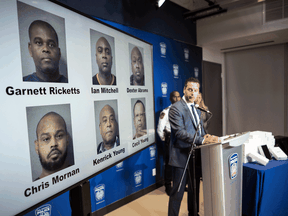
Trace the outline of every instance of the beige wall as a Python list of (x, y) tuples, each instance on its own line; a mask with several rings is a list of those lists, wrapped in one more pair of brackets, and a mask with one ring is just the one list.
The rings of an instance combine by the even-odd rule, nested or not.
[(284, 122), (285, 114), (284, 110), (285, 104), (285, 70), (284, 65), (286, 56), (285, 53), (286, 45), (283, 44), (246, 50), (231, 52), (225, 54), (226, 82), (226, 98), (227, 104), (226, 129), (228, 134), (239, 132), (259, 130), (266, 131), (271, 131), (275, 135), (284, 135)]
[[(275, 32), (284, 31), (288, 28), (288, 19), (280, 20), (268, 23), (264, 23), (263, 8), (265, 4), (258, 4), (253, 7), (231, 12), (210, 18), (197, 21), (197, 45), (203, 47), (203, 60), (222, 64), (223, 102), (223, 130), (224, 134), (229, 134), (249, 130), (264, 130), (272, 131), (274, 135), (283, 135), (288, 136), (288, 74), (287, 70), (288, 66), (288, 51), (286, 42), (288, 37), (279, 37)], [(271, 46), (256, 46), (252, 49), (243, 48), (230, 52), (221, 52), (221, 47), (235, 47), (247, 44), (262, 42), (263, 41), (275, 40), (275, 44)], [(243, 118), (243, 103), (248, 103), (245, 113), (248, 119)]]

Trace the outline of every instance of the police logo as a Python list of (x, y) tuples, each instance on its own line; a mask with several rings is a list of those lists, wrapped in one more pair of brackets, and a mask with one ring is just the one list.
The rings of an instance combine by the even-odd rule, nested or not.
[(117, 164), (116, 165), (116, 172), (122, 171), (123, 169), (123, 161)]
[(199, 69), (196, 67), (194, 67), (194, 72), (195, 78), (198, 78), (199, 74)]
[(117, 169), (119, 169), (123, 167), (123, 161), (117, 164), (116, 165)]
[(166, 57), (166, 44), (163, 42), (160, 43), (160, 47), (161, 57), (167, 58)]
[(134, 173), (135, 184), (137, 185), (141, 183), (142, 179), (142, 171), (140, 170), (136, 171)]
[(94, 189), (95, 197), (97, 202), (104, 199), (105, 195), (105, 185), (103, 184), (99, 184), (101, 185), (97, 185)]
[(149, 147), (150, 153), (150, 157), (153, 158), (154, 158), (156, 153), (156, 148), (154, 144), (153, 146), (151, 146)]
[(185, 61), (187, 61), (188, 63), (189, 59), (189, 49), (187, 48), (184, 49), (184, 53)]
[(35, 215), (38, 216), (50, 216), (51, 214), (51, 210), (52, 208), (50, 204), (46, 204), (40, 207), (35, 210)]
[(162, 82), (161, 84), (162, 94), (163, 97), (166, 97), (167, 92), (167, 88), (168, 86), (166, 82)]
[(174, 78), (178, 78), (179, 70), (179, 66), (177, 64), (173, 64), (173, 70)]
[(233, 179), (237, 177), (238, 167), (238, 155), (239, 154), (236, 153), (232, 154), (229, 158), (229, 162), (230, 174), (230, 178)]

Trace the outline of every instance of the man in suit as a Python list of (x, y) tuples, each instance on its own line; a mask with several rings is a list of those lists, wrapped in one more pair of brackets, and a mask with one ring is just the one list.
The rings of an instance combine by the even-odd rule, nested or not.
[[(169, 112), (169, 119), (171, 127), (170, 153), (169, 158), (169, 165), (173, 166), (172, 175), (173, 187), (170, 196), (168, 210), (168, 216), (176, 216), (179, 214), (179, 210), (187, 182), (188, 184), (188, 206), (189, 216), (194, 216), (193, 201), (193, 190), (191, 182), (193, 177), (189, 167), (194, 164), (190, 161), (179, 192), (177, 191), (183, 174), (186, 162), (188, 158), (189, 152), (199, 121), (201, 121), (199, 117), (201, 113), (200, 110), (196, 110), (194, 106), (194, 102), (199, 93), (200, 83), (198, 79), (191, 77), (185, 81), (185, 85), (183, 91), (184, 95), (181, 100), (172, 105)], [(218, 142), (218, 137), (207, 134), (206, 135), (202, 125), (198, 132), (195, 140), (195, 144), (198, 145), (209, 143)], [(196, 184), (197, 208), (198, 209), (199, 204), (199, 177)]]
[(170, 141), (171, 129), (168, 116), (169, 111), (171, 106), (175, 103), (181, 99), (180, 93), (177, 91), (173, 91), (170, 93), (170, 97), (171, 105), (164, 109), (160, 114), (160, 115), (157, 128), (157, 132), (162, 141), (164, 142), (165, 146), (165, 158), (164, 177), (165, 191), (168, 196), (170, 195), (172, 178), (172, 169), (170, 165), (169, 167), (169, 149)]

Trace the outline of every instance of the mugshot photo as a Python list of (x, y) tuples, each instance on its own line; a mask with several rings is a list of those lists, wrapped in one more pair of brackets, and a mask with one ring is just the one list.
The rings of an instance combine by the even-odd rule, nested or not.
[(17, 1), (18, 18), (21, 54), (22, 72), (22, 78), (24, 82), (51, 82), (68, 83), (67, 61), (66, 48), (65, 23), (65, 19), (45, 11), (21, 2)]
[(119, 131), (118, 117), (118, 113), (117, 100), (107, 100), (103, 101), (94, 101), (95, 119), (96, 128), (97, 154), (100, 154), (117, 146), (120, 146)]
[(95, 85), (117, 85), (116, 76), (115, 53), (115, 49), (114, 38), (110, 36), (94, 30), (90, 29), (91, 52), (92, 68), (92, 84)]
[(59, 105), (40, 106), (30, 107), (26, 107), (28, 130), (29, 143), (32, 174), (32, 181), (36, 181), (49, 175), (55, 173), (68, 167), (74, 165), (74, 155), (72, 137), (72, 132), (70, 108), (70, 104), (63, 104)]
[(130, 64), (129, 63), (130, 73), (130, 85), (139, 86), (144, 86), (145, 84), (144, 64), (143, 60), (143, 56), (144, 52), (142, 47), (136, 46), (132, 44), (129, 43), (129, 50), (130, 56), (129, 60)]
[(132, 120), (133, 120), (132, 124), (133, 136), (133, 140), (142, 136), (147, 135), (146, 115), (145, 111), (146, 103), (145, 98), (132, 98), (131, 101)]

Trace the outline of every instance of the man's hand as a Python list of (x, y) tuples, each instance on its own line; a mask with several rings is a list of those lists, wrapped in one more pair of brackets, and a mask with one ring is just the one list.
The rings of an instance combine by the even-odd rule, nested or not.
[(204, 137), (204, 141), (203, 144), (216, 143), (217, 143), (221, 142), (220, 138), (217, 136), (212, 135), (208, 134), (207, 133)]

